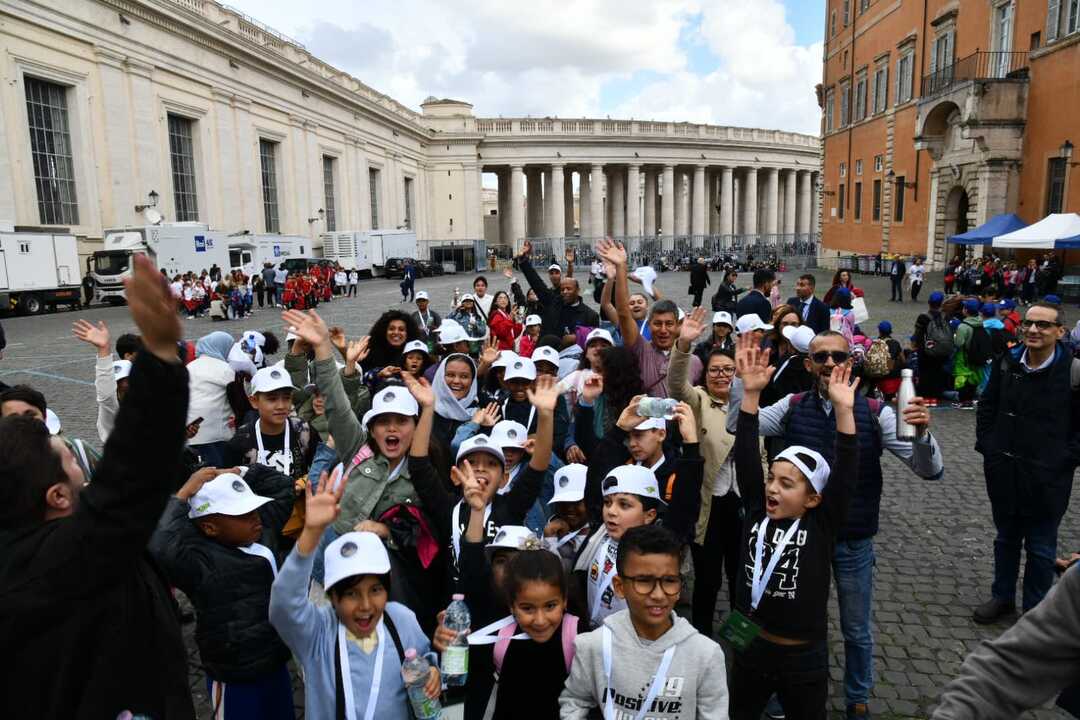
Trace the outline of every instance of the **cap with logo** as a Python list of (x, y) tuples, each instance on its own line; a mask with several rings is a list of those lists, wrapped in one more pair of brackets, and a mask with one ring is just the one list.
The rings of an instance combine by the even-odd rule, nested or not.
[(427, 292), (422, 290), (415, 293), (414, 301), (425, 300), (429, 300), (429, 296)]
[(531, 359), (534, 363), (547, 362), (552, 364), (558, 367), (560, 358), (557, 350), (548, 346), (541, 346), (534, 349)]
[(507, 361), (505, 368), (504, 381), (508, 381), (518, 379), (529, 381), (534, 381), (537, 375), (535, 363), (529, 358), (518, 357)]
[(248, 330), (243, 333), (241, 337), (241, 341), (249, 352), (256, 347), (261, 348), (265, 346), (266, 338), (262, 333), (252, 330)]
[(725, 311), (718, 311), (713, 314), (712, 324), (725, 324), (734, 329), (734, 323), (732, 319), (731, 314)]
[(391, 386), (379, 391), (373, 398), (371, 408), (364, 415), (362, 419), (362, 426), (366, 429), (371, 421), (379, 415), (388, 414), (395, 414), (412, 417), (419, 415), (419, 407), (417, 401), (406, 388), (399, 386)]
[(492, 368), (506, 368), (515, 359), (519, 357), (517, 353), (512, 350), (502, 350), (495, 361), (491, 365)]
[(805, 354), (809, 352), (810, 345), (815, 336), (813, 329), (808, 326), (785, 326), (781, 331), (783, 335), (799, 354)]
[(552, 272), (556, 271), (561, 272), (561, 266), (557, 263), (553, 263), (548, 266), (548, 272)]
[(272, 498), (261, 496), (254, 493), (240, 475), (233, 473), (223, 473), (204, 484), (188, 501), (189, 507), (188, 517), (193, 519), (216, 514), (231, 516), (244, 515), (272, 501)]
[(113, 376), (115, 381), (119, 381), (127, 378), (130, 376), (132, 368), (132, 362), (127, 360), (117, 360), (112, 363)]
[(257, 371), (251, 381), (251, 394), (266, 393), (272, 392), (281, 389), (296, 389), (292, 384), (289, 373), (283, 369), (275, 366), (271, 366)]
[(442, 345), (449, 345), (464, 341), (477, 341), (482, 338), (474, 338), (470, 337), (462, 326), (457, 321), (450, 319), (444, 319), (436, 331), (439, 333), (439, 340)]
[(662, 502), (659, 492), (658, 482), (653, 471), (646, 467), (635, 465), (623, 465), (612, 469), (602, 481), (602, 491), (604, 496), (617, 493), (626, 493), (655, 499)]
[(564, 466), (557, 471), (554, 476), (554, 494), (548, 502), (549, 505), (562, 502), (581, 502), (584, 498), (588, 467), (582, 464), (573, 463)]
[(596, 328), (587, 335), (585, 343), (586, 347), (594, 340), (601, 340), (606, 341), (609, 345), (613, 346), (615, 345), (614, 338), (608, 330), (601, 328)]
[(542, 324), (542, 320), (539, 315), (534, 314), (526, 316), (525, 326), (527, 327), (540, 325)]
[(771, 330), (774, 326), (764, 323), (757, 314), (751, 313), (738, 318), (736, 325), (736, 329), (739, 334), (760, 330), (765, 331)]
[(505, 464), (505, 457), (501, 448), (494, 438), (482, 434), (478, 434), (462, 443), (457, 454), (456, 463), (460, 463), (464, 459), (471, 454), (481, 452), (485, 452), (497, 458), (500, 462)]
[(520, 449), (524, 448), (529, 435), (526, 427), (520, 423), (512, 420), (504, 420), (495, 424), (492, 428), (489, 436), (491, 441), (499, 447), (503, 449), (511, 447)]
[(790, 446), (774, 457), (774, 462), (784, 460), (796, 466), (808, 480), (816, 493), (821, 493), (828, 483), (830, 472), (830, 466), (821, 454), (804, 446)]
[(402, 352), (403, 356), (413, 352), (422, 352), (425, 356), (429, 354), (429, 349), (426, 343), (420, 340), (413, 340), (406, 343)]
[(359, 575), (384, 575), (390, 573), (390, 561), (386, 550), (378, 536), (371, 532), (354, 532), (343, 534), (327, 546), (324, 555), (324, 587), (328, 590), (341, 580)]
[(655, 298), (653, 287), (657, 277), (657, 272), (652, 266), (643, 266), (635, 269), (631, 274), (641, 282), (644, 292), (650, 296)]
[(664, 418), (648, 418), (632, 429), (632, 431), (659, 430), (666, 430), (666, 422)]
[(464, 293), (466, 294), (461, 295), (458, 301), (458, 306), (462, 305), (465, 301), (472, 301), (475, 303), (475, 296), (469, 293)]
[(541, 547), (539, 539), (530, 529), (522, 526), (504, 525), (498, 531), (493, 539), (485, 548), (485, 553), (489, 556), (499, 549), (518, 550), (537, 549)]

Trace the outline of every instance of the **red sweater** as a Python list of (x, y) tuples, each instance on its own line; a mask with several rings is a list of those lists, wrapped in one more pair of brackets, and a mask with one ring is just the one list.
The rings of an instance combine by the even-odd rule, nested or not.
[(488, 325), (491, 335), (498, 339), (498, 350), (514, 350), (514, 339), (521, 333), (523, 326), (521, 323), (515, 323), (509, 315), (502, 311), (493, 308), (489, 320)]

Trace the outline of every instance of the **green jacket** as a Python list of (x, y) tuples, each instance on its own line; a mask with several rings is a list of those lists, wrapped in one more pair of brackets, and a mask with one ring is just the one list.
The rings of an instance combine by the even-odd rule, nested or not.
[[(299, 416), (325, 441), (329, 434), (328, 414), (316, 415), (313, 408), (314, 395), (303, 388), (309, 383), (309, 371), (307, 357), (290, 353), (285, 356), (284, 365), (294, 386), (299, 389), (293, 391), (293, 402)], [(358, 372), (351, 375), (345, 375), (342, 370), (341, 376), (343, 388), (354, 413), (359, 419), (371, 406), (371, 394), (364, 382), (362, 373)]]

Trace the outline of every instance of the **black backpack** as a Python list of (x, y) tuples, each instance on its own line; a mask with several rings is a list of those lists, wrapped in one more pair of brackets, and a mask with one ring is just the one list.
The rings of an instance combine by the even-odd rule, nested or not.
[(973, 327), (973, 332), (966, 349), (966, 357), (968, 366), (972, 368), (982, 367), (994, 357), (993, 341), (988, 331), (983, 326)]
[(931, 357), (942, 359), (951, 358), (954, 351), (954, 341), (952, 328), (941, 314), (933, 315), (926, 330), (924, 345), (926, 353)]

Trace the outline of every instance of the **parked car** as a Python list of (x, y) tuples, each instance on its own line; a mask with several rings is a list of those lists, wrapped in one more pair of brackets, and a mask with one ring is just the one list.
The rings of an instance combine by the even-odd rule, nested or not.
[(416, 261), (410, 258), (388, 258), (383, 269), (383, 275), (387, 278), (404, 277), (404, 268), (406, 260), (410, 260), (416, 265)]
[(444, 274), (444, 270), (441, 264), (425, 260), (420, 260), (416, 262), (421, 275), (425, 277), (440, 276)]

